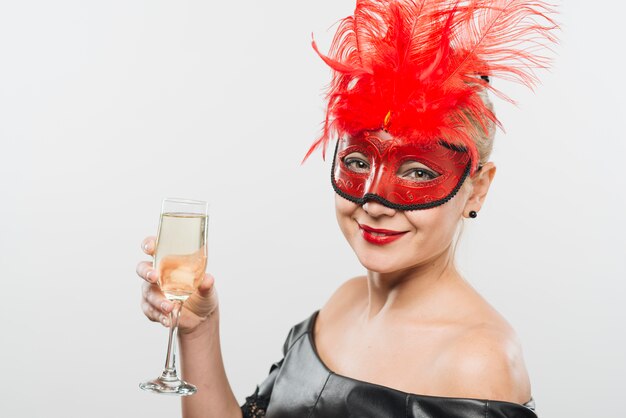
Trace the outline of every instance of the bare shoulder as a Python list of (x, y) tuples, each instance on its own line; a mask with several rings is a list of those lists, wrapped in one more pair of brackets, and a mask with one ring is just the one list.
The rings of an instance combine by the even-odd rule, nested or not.
[(515, 332), (505, 320), (496, 315), (488, 321), (471, 325), (465, 328), (454, 337), (442, 358), (445, 370), (444, 375), (445, 385), (451, 392), (463, 397), (508, 401), (522, 404), (530, 400), (531, 394), (529, 377), (524, 363), (521, 345)]
[(331, 296), (319, 312), (318, 319), (318, 323), (323, 323), (347, 318), (356, 308), (367, 302), (367, 279), (363, 276), (358, 276), (350, 279), (341, 284)]

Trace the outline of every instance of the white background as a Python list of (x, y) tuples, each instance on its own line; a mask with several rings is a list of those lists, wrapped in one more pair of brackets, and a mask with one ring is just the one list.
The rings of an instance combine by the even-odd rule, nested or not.
[[(337, 285), (363, 271), (336, 226), (328, 164), (317, 154), (302, 167), (299, 161), (318, 134), (323, 114), (322, 91), (330, 72), (309, 47), (312, 31), (325, 51), (331, 38), (330, 25), (353, 10), (353, 0), (281, 1), (46, 1), (2, 1), (0, 5), (0, 278), (2, 285), (0, 359), (0, 417), (41, 417), (180, 416), (178, 399), (140, 392), (137, 382), (158, 375), (166, 352), (166, 330), (145, 320), (139, 308), (140, 281), (134, 274), (142, 238), (156, 232), (161, 199), (167, 195), (210, 200), (210, 270), (217, 278), (221, 300), (224, 360), (235, 392), (241, 401), (265, 376), (271, 363), (279, 359), (287, 330), (321, 306)], [(552, 71), (540, 73), (543, 83), (534, 94), (517, 86), (499, 85), (520, 102), (518, 108), (496, 100), (497, 112), (508, 133), (499, 132), (494, 157), (499, 169), (489, 200), (477, 219), (467, 223), (457, 261), (466, 276), (512, 323), (521, 337), (541, 417), (623, 417), (626, 339), (625, 264), (626, 158), (623, 37), (623, 2), (569, 0), (561, 8), (562, 34)]]

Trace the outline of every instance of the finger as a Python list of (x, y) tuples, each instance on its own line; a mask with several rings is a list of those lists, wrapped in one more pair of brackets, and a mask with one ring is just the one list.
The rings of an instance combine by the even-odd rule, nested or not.
[(138, 263), (136, 269), (137, 274), (142, 278), (148, 282), (152, 283), (156, 283), (158, 278), (158, 274), (156, 270), (153, 269), (153, 263), (148, 261), (143, 261)]
[(149, 255), (153, 255), (155, 248), (156, 238), (153, 236), (149, 236), (143, 240), (141, 245), (142, 249), (145, 253)]
[(151, 305), (144, 300), (141, 305), (144, 314), (150, 321), (155, 322), (160, 322), (163, 326), (168, 327), (170, 323), (169, 316), (158, 311)]
[(144, 283), (143, 292), (144, 300), (154, 309), (162, 314), (169, 314), (173, 307), (173, 303), (167, 300), (165, 296), (158, 286), (154, 284)]
[(162, 314), (154, 309), (147, 301), (143, 300), (142, 299), (141, 306), (142, 311), (147, 318), (151, 321), (155, 322), (159, 322), (160, 321), (160, 317)]

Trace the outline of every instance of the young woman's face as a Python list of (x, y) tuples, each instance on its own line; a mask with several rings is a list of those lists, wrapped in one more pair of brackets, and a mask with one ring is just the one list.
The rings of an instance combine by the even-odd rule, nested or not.
[[(422, 265), (444, 253), (452, 244), (458, 223), (462, 216), (471, 190), (471, 185), (466, 181), (449, 201), (433, 208), (407, 211), (395, 209), (384, 205), (375, 199), (368, 200), (364, 203), (351, 201), (336, 193), (336, 214), (340, 228), (362, 264), (369, 270), (381, 273), (388, 273)], [(396, 174), (404, 181), (432, 181), (432, 176), (423, 174), (435, 172), (428, 165), (422, 162), (408, 162), (400, 166)], [(335, 163), (343, 163), (346, 170), (362, 171), (367, 169), (369, 162), (366, 155), (357, 151), (343, 156), (342, 160)]]

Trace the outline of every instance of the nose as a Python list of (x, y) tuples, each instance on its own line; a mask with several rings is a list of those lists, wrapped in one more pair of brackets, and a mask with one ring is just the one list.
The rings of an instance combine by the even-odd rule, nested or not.
[(382, 197), (386, 197), (386, 190), (389, 183), (389, 177), (387, 172), (388, 170), (386, 166), (381, 164), (381, 165), (373, 164), (372, 170), (368, 179), (365, 185), (364, 191), (364, 195), (369, 195), (367, 194), (376, 195)]
[(363, 210), (369, 215), (375, 218), (383, 216), (394, 216), (397, 210), (392, 208), (387, 207), (376, 201), (369, 200), (362, 205)]

